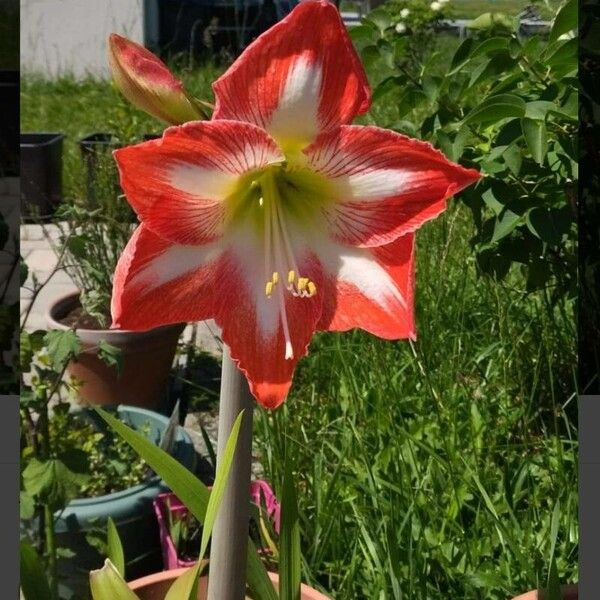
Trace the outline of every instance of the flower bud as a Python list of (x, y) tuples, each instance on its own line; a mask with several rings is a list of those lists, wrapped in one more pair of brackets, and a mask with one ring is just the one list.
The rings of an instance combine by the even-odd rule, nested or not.
[(155, 117), (170, 124), (177, 125), (188, 121), (199, 120), (209, 116), (202, 104), (194, 99), (185, 92), (182, 82), (176, 79), (164, 63), (144, 47), (116, 34), (111, 34), (108, 46), (108, 58), (114, 81), (121, 92), (135, 106)]

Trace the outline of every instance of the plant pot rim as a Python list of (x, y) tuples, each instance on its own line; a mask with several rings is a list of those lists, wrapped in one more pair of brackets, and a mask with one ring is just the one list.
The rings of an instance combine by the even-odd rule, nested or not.
[[(63, 313), (75, 305), (80, 304), (79, 299), (81, 291), (77, 290), (63, 294), (54, 300), (50, 305), (45, 314), (45, 320), (52, 329), (65, 331), (72, 328), (58, 321)], [(101, 334), (105, 336), (113, 334), (114, 335), (125, 334), (151, 338), (155, 336), (159, 336), (164, 332), (171, 329), (179, 328), (183, 329), (187, 323), (178, 322), (164, 325), (144, 331), (121, 329), (101, 329), (75, 328), (75, 330), (83, 334), (96, 335)]]
[[(154, 583), (160, 583), (171, 580), (174, 580), (188, 570), (190, 567), (178, 568), (155, 573), (133, 580), (126, 585), (133, 591), (137, 590)], [(301, 595), (310, 594), (310, 600), (330, 600), (329, 597), (305, 584), (301, 584)], [(268, 572), (269, 577), (275, 585), (279, 579), (278, 573)]]
[[(155, 487), (162, 489), (167, 489), (166, 486), (161, 484), (161, 479), (158, 475), (154, 474), (144, 482), (117, 492), (89, 498), (76, 498), (70, 501), (68, 507), (82, 507), (113, 502), (120, 499), (136, 495), (150, 488)], [(132, 412), (141, 413), (145, 415), (164, 422), (166, 426), (169, 419), (160, 413), (139, 407), (127, 405), (118, 405), (116, 408), (117, 412)], [(79, 413), (88, 412), (93, 410), (92, 408), (82, 407), (75, 407), (72, 412)]]
[[(20, 147), (27, 147), (42, 146), (47, 145), (53, 142), (58, 139), (64, 139), (66, 134), (59, 132), (40, 131), (30, 132), (26, 132), (20, 131)], [(49, 136), (49, 138), (42, 142), (29, 142), (23, 141), (23, 136)]]

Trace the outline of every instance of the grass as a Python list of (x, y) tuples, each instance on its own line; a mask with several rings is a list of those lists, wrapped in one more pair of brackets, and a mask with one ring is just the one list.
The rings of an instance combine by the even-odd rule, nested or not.
[[(144, 134), (160, 133), (163, 127), (161, 123), (131, 106), (118, 91), (104, 80), (91, 78), (80, 80), (68, 77), (50, 81), (38, 76), (27, 76), (21, 80), (21, 130), (25, 132), (55, 131), (65, 134), (63, 157), (63, 195), (68, 201), (79, 197), (85, 192), (85, 173), (78, 142), (83, 137), (95, 132), (107, 132), (115, 134), (122, 143), (140, 142)], [(185, 80), (187, 88), (199, 98), (212, 99), (211, 83), (223, 69), (210, 63), (204, 67), (191, 72), (183, 68), (178, 69), (178, 74)]]
[[(421, 228), (417, 236), (417, 342), (387, 342), (358, 331), (341, 334), (318, 333), (308, 356), (300, 362), (291, 395), (281, 411), (256, 411), (255, 440), (268, 478), (281, 494), (284, 452), (293, 457), (302, 523), (303, 578), (337, 600), (407, 599), (422, 600), (437, 599), (500, 600), (545, 583), (553, 559), (561, 581), (577, 581), (577, 457), (574, 306), (569, 301), (552, 305), (544, 292), (525, 294), (523, 278), (515, 271), (502, 285), (478, 276), (469, 243), (474, 231), (468, 209), (457, 199), (443, 216)], [(156, 123), (128, 106), (108, 84), (92, 81), (25, 79), (22, 88), (22, 117), (25, 130), (62, 130), (68, 134), (65, 150), (65, 193), (70, 198), (80, 192), (77, 138), (94, 130), (114, 131), (127, 141), (156, 130)], [(209, 98), (209, 83), (220, 69), (209, 65), (184, 78), (197, 97)], [(369, 115), (369, 122), (387, 123), (394, 111), (392, 107)]]
[(546, 3), (543, 1), (532, 2), (527, 0), (450, 0), (451, 14), (451, 18), (474, 18), (486, 12), (499, 12), (516, 16), (525, 9), (528, 5), (535, 4), (543, 18), (548, 19), (552, 18), (556, 9), (561, 3), (553, 0)]
[(417, 342), (386, 342), (364, 333), (320, 334), (298, 370), (292, 393), (283, 410), (270, 415), (259, 411), (257, 437), (269, 479), (279, 485), (283, 477), (281, 460), (285, 447), (295, 459), (302, 523), (305, 576), (338, 598), (456, 598), (500, 600), (543, 583), (550, 560), (552, 513), (558, 510), (557, 562), (561, 580), (577, 579), (577, 516), (574, 322), (569, 308), (565, 317), (550, 308), (542, 295), (526, 295), (520, 289), (518, 276), (506, 287), (478, 277), (467, 242), (473, 230), (466, 209), (457, 202), (443, 217), (421, 229), (417, 237)]

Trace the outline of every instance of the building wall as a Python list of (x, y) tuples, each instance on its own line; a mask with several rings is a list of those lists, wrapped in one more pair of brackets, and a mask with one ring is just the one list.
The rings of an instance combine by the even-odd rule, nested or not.
[(38, 73), (53, 78), (59, 75), (70, 74), (80, 77), (91, 75), (104, 78), (108, 76), (106, 53), (106, 38), (112, 32), (117, 32), (139, 42), (144, 42), (144, 14), (151, 13), (155, 1), (141, 0), (21, 0), (21, 41), (21, 70), (26, 73)]

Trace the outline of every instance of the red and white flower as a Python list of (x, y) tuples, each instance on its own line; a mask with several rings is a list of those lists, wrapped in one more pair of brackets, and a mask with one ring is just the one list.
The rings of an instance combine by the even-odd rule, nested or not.
[(414, 338), (413, 290), (414, 278), (414, 231), (444, 210), (448, 198), (479, 179), (478, 172), (452, 163), (428, 144), (380, 128), (349, 125), (354, 117), (370, 109), (370, 87), (335, 5), (323, 0), (302, 1), (289, 15), (257, 39), (214, 85), (216, 104), (211, 122), (192, 122), (165, 130), (163, 138), (115, 151), (122, 187), (141, 222), (120, 261), (115, 275), (112, 307), (114, 326), (140, 331), (168, 323), (214, 318), (222, 329), (222, 337), (249, 382), (252, 393), (264, 407), (275, 408), (285, 399), (297, 361), (304, 355), (315, 330), (344, 331), (357, 326), (385, 339)]

